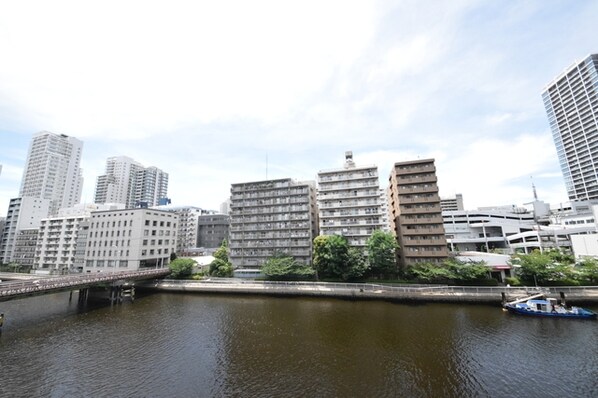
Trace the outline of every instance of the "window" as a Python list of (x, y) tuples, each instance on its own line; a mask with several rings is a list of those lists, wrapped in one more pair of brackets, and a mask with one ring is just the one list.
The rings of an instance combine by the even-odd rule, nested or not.
[(149, 220), (145, 220), (145, 225), (148, 226), (150, 225), (150, 221)]
[(145, 256), (147, 254), (147, 250), (142, 250), (141, 253), (142, 256)]
[(147, 246), (148, 242), (147, 238), (146, 240), (145, 238), (142, 243), (143, 246)]

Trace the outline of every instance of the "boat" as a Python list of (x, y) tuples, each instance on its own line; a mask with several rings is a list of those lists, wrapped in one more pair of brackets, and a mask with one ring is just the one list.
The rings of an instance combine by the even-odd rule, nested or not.
[(559, 304), (556, 298), (543, 298), (544, 294), (537, 294), (532, 296), (506, 303), (502, 306), (511, 313), (523, 315), (545, 317), (571, 318), (580, 319), (596, 319), (598, 314), (590, 310), (576, 306), (568, 307), (563, 303)]

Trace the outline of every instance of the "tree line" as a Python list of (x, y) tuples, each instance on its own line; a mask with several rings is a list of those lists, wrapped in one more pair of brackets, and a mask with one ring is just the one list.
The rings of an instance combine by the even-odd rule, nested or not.
[[(318, 236), (314, 240), (312, 265), (303, 264), (283, 252), (277, 253), (267, 260), (261, 267), (261, 271), (267, 280), (298, 280), (363, 281), (371, 279), (417, 283), (471, 285), (495, 285), (499, 282), (492, 278), (489, 267), (483, 262), (463, 262), (451, 257), (440, 263), (418, 263), (399, 271), (397, 264), (397, 255), (399, 247), (394, 236), (389, 232), (375, 230), (367, 241), (365, 248), (351, 246), (346, 237), (338, 235), (328, 235)], [(514, 254), (510, 262), (514, 269), (516, 276), (507, 278), (506, 282), (513, 286), (520, 285), (562, 286), (567, 285), (598, 285), (598, 259), (586, 258), (577, 261), (570, 252), (555, 249), (542, 251), (536, 250), (529, 254)], [(214, 259), (206, 273), (211, 276), (222, 277), (233, 277), (233, 267), (228, 257), (228, 245), (225, 240), (214, 254)], [(171, 261), (172, 278), (190, 278), (195, 263), (192, 259), (178, 258)]]

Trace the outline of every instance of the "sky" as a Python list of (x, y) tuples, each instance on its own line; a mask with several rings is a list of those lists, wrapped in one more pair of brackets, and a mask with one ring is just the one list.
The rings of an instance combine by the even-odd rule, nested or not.
[(230, 184), (278, 178), (316, 181), (318, 171), (343, 167), (345, 151), (352, 150), (357, 165), (378, 165), (382, 189), (395, 162), (435, 158), (441, 198), (463, 194), (465, 209), (531, 203), (534, 183), (539, 199), (554, 205), (568, 200), (541, 96), (543, 88), (573, 63), (598, 50), (596, 30), (598, 2), (592, 0), (452, 1), (310, 1), (110, 1), (0, 1), (0, 216), (18, 194), (29, 143), (36, 132), (46, 131), (73, 136), (84, 142), (82, 163), (84, 181), (82, 202), (92, 203), (96, 179), (104, 173), (107, 157), (124, 155), (169, 173), (168, 195), (174, 205), (188, 205), (217, 210), (230, 195)]

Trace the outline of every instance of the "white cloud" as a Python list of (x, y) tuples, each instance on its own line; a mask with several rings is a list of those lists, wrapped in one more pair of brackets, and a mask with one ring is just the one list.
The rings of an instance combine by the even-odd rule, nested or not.
[(395, 1), (387, 2), (317, 1), (285, 2), (260, 0), (211, 2), (201, 1), (103, 1), (3, 2), (0, 17), (0, 132), (17, 131), (20, 141), (0, 135), (1, 163), (16, 169), (23, 166), (27, 145), (23, 140), (41, 129), (68, 134), (84, 140), (85, 197), (91, 198), (96, 177), (103, 173), (106, 157), (126, 154), (147, 166), (154, 165), (170, 173), (170, 196), (180, 202), (213, 208), (228, 196), (230, 183), (265, 178), (265, 156), (269, 157), (268, 176), (314, 179), (318, 170), (342, 166), (344, 150), (353, 150), (358, 164), (377, 163), (383, 180), (394, 162), (427, 157), (436, 158), (441, 194), (463, 193), (467, 204), (477, 206), (525, 200), (531, 195), (531, 174), (541, 194), (560, 199), (565, 195), (540, 95), (541, 87), (575, 59), (595, 50), (594, 19), (598, 6), (591, 3), (560, 4), (537, 1), (518, 3), (463, 1)]

